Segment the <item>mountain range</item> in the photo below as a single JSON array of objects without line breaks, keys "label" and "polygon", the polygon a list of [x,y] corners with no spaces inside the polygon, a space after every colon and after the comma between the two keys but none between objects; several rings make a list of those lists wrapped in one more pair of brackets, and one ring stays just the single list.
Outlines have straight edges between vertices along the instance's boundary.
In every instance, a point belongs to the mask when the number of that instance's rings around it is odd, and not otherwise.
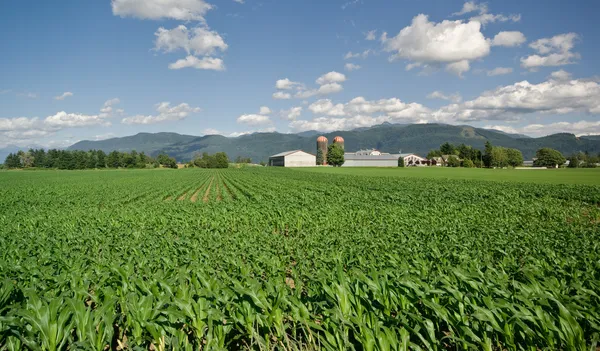
[{"label": "mountain range", "polygon": [[574,134],[562,133],[536,138],[494,130],[471,127],[440,124],[423,124],[399,125],[386,123],[372,127],[328,133],[321,133],[317,131],[309,131],[296,134],[268,133],[254,133],[233,138],[220,135],[193,136],[174,133],[141,133],[131,136],[107,139],[100,141],[81,141],[69,147],[68,150],[83,150],[98,149],[108,152],[115,150],[122,151],[130,151],[134,150],[155,156],[161,152],[165,152],[181,162],[190,161],[196,153],[225,151],[233,159],[238,156],[249,157],[255,162],[266,161],[270,155],[289,150],[301,149],[311,153],[316,153],[316,136],[325,135],[331,142],[334,136],[342,136],[345,140],[345,149],[352,152],[361,149],[375,148],[383,152],[396,153],[414,153],[424,156],[432,149],[436,149],[445,142],[470,145],[476,148],[483,149],[486,142],[490,141],[493,145],[521,149],[525,159],[531,159],[539,148],[546,147],[554,148],[566,155],[580,152],[600,153],[600,135],[576,137]]}]

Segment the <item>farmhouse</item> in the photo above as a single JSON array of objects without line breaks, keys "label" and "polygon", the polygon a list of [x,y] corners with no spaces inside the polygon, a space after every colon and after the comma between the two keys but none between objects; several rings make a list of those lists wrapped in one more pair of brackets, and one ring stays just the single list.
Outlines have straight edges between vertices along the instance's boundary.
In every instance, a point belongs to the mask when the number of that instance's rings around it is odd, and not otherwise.
[{"label": "farmhouse", "polygon": [[428,164],[428,160],[417,155],[410,153],[404,153],[402,154],[397,154],[398,158],[403,158],[404,160],[404,164],[406,167],[411,166],[427,166]]},{"label": "farmhouse", "polygon": [[312,167],[316,166],[316,156],[305,152],[301,150],[294,150],[280,153],[269,157],[269,166],[288,167]]}]

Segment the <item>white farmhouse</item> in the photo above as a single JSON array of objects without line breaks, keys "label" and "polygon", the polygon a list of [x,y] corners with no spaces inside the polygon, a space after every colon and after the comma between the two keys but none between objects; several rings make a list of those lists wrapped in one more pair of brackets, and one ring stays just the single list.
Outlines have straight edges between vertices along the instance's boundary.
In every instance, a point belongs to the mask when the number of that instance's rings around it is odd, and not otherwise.
[{"label": "white farmhouse", "polygon": [[316,167],[316,156],[305,152],[301,150],[294,150],[280,153],[269,157],[269,166],[290,167]]}]

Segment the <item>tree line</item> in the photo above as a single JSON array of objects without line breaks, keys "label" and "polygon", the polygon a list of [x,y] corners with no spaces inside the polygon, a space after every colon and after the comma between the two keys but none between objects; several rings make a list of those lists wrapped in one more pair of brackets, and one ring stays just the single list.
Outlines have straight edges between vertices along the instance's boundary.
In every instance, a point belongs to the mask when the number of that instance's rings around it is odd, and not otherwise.
[{"label": "tree line", "polygon": [[125,152],[113,151],[107,154],[101,150],[91,150],[87,151],[73,150],[65,150],[51,149],[47,150],[41,149],[31,149],[27,151],[20,151],[16,153],[12,153],[7,156],[3,166],[8,169],[23,168],[58,169],[68,170],[89,169],[112,168],[157,168],[161,166],[169,168],[177,168],[177,163],[175,159],[163,153],[159,154],[156,158],[151,157],[142,152],[139,153],[135,151]]},{"label": "tree line", "polygon": [[[229,159],[228,155],[224,152],[218,152],[212,155],[205,152],[201,154],[196,154],[193,159],[187,165],[187,167],[212,168],[229,168]],[[252,159],[239,157],[236,160],[237,163],[250,163]]]},{"label": "tree line", "polygon": [[[494,168],[517,167],[523,165],[524,159],[521,151],[517,149],[494,146],[488,141],[485,145],[483,152],[468,145],[462,144],[456,146],[447,142],[441,145],[438,150],[432,150],[427,154],[427,159],[432,160],[442,157],[445,166],[452,167],[480,168],[484,167],[489,168]],[[559,167],[565,164],[567,160],[559,151],[551,148],[542,148],[537,150],[534,160],[533,166],[538,167]],[[569,157],[569,167],[573,168],[582,167],[594,168],[600,161],[600,155],[594,156],[587,153],[580,153]],[[399,161],[399,166],[403,166]]]}]

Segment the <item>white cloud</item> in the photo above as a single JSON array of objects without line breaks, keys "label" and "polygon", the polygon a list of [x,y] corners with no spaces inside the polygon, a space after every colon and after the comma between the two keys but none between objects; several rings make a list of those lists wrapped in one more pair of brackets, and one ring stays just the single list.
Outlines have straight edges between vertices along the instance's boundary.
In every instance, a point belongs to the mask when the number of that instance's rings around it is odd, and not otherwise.
[{"label": "white cloud", "polygon": [[562,81],[570,80],[571,79],[571,75],[570,73],[563,70],[559,70],[551,73],[550,78],[555,80]]},{"label": "white cloud", "polygon": [[557,115],[561,114],[574,113],[600,114],[600,86],[597,82],[586,80],[574,80],[566,81],[551,80],[537,84],[532,84],[526,81],[519,82],[490,91],[485,92],[475,99],[458,104],[452,104],[441,108],[432,114],[437,121],[448,122],[458,121],[462,122],[488,120],[517,120],[523,115],[535,113],[553,114]]},{"label": "white cloud", "polygon": [[211,70],[221,71],[226,70],[222,59],[218,58],[208,57],[203,57],[202,59],[189,55],[185,59],[181,59],[169,65],[169,69],[173,69],[173,70],[191,67],[191,68]]},{"label": "white cloud", "polygon": [[591,121],[581,120],[583,121],[568,122],[564,121],[547,124],[531,124],[520,127],[516,127],[501,125],[494,125],[486,126],[483,128],[500,130],[507,133],[522,134],[526,134],[534,136],[542,136],[559,133],[571,133],[577,135],[577,136],[595,134],[600,134],[600,121]]},{"label": "white cloud", "polygon": [[376,34],[377,30],[371,30],[366,33],[365,39],[369,41],[373,41],[376,40]]},{"label": "white cloud", "polygon": [[495,76],[509,74],[513,72],[513,69],[508,67],[497,67],[493,69],[486,72],[487,76]]},{"label": "white cloud", "polygon": [[481,23],[474,21],[464,22],[459,20],[455,21],[446,20],[440,23],[430,22],[426,15],[421,14],[413,18],[411,25],[402,29],[395,37],[388,38],[387,33],[383,33],[381,40],[385,51],[396,53],[390,57],[391,60],[402,58],[414,62],[406,69],[427,64],[446,64],[447,70],[459,75],[469,70],[469,61],[480,59],[488,55],[490,51],[490,44],[481,31]]},{"label": "white cloud", "polygon": [[469,13],[477,11],[481,13],[486,13],[488,10],[487,6],[485,3],[481,4],[482,3],[478,4],[474,1],[469,1],[464,3],[461,11],[451,14],[454,16],[458,16]]},{"label": "white cloud", "polygon": [[345,69],[348,71],[354,71],[360,69],[361,67],[362,66],[351,63],[346,63],[345,65]]},{"label": "white cloud", "polygon": [[282,110],[280,111],[280,115],[283,119],[290,120],[292,121],[297,119],[301,114],[303,109],[301,106],[297,106],[299,107],[293,107],[287,110]]},{"label": "white cloud", "polygon": [[520,14],[507,16],[500,14],[495,15],[488,13],[484,13],[477,16],[472,17],[468,20],[480,22],[484,26],[489,23],[500,22],[505,22],[510,21],[515,22],[519,22],[521,18]]},{"label": "white cloud", "polygon": [[291,99],[291,94],[283,92],[277,91],[279,92],[276,92],[272,95],[273,99],[277,99],[281,100],[286,99]]},{"label": "white cloud", "polygon": [[302,84],[298,82],[294,82],[288,79],[289,78],[285,78],[276,81],[276,88],[279,89],[286,90],[290,90],[294,88],[298,88],[302,86]]},{"label": "white cloud", "polygon": [[339,92],[343,90],[343,88],[340,84],[336,83],[329,83],[321,86],[317,91],[319,95],[326,95]]},{"label": "white cloud", "polygon": [[156,105],[157,115],[150,115],[146,116],[142,115],[138,115],[130,117],[123,118],[121,123],[128,124],[152,124],[170,121],[176,121],[185,119],[191,113],[196,113],[201,111],[201,109],[197,107],[193,108],[186,103],[182,103],[176,106],[171,107],[169,102],[162,102]]},{"label": "white cloud", "polygon": [[426,96],[429,99],[438,99],[447,100],[451,101],[455,103],[462,101],[462,96],[458,93],[447,95],[440,91],[435,91]]},{"label": "white cloud", "polygon": [[316,81],[317,84],[322,85],[329,83],[340,83],[346,81],[346,76],[343,74],[338,72],[332,71],[330,72],[325,74],[319,77]]},{"label": "white cloud", "polygon": [[351,52],[351,51],[345,54],[344,59],[361,58],[365,59],[372,53],[371,49],[366,49],[368,50],[365,50],[361,53],[355,53]]},{"label": "white cloud", "polygon": [[245,3],[245,0],[234,0],[236,3],[243,4]]},{"label": "white cloud", "polygon": [[17,93],[17,96],[22,97],[26,97],[32,99],[37,99],[38,97],[37,93],[28,92],[25,92],[21,93]]},{"label": "white cloud", "polygon": [[6,94],[12,92],[12,89],[3,89],[5,90],[0,90],[0,95]]},{"label": "white cloud", "polygon": [[317,89],[311,89],[309,90],[301,90],[297,92],[294,96],[295,98],[306,99],[316,95],[319,93]]},{"label": "white cloud", "polygon": [[322,115],[335,116],[345,116],[344,108],[344,104],[339,103],[334,105],[331,100],[327,99],[322,99],[317,101],[310,105],[309,105],[308,109],[314,114]]},{"label": "white cloud", "polygon": [[468,60],[463,60],[461,61],[454,62],[446,65],[446,69],[447,71],[456,75],[461,78],[463,77],[463,73],[468,72],[470,69],[470,65]]},{"label": "white cloud", "polygon": [[198,56],[207,55],[213,55],[217,50],[224,51],[229,47],[220,35],[216,31],[212,31],[206,27],[198,27],[190,29],[183,25],[179,26],[170,30],[160,27],[155,33],[156,38],[155,43],[155,49],[167,52],[172,52],[181,49],[185,50],[188,55],[192,53]]},{"label": "white cloud", "polygon": [[545,66],[558,66],[572,64],[578,59],[580,58],[580,54],[571,51],[579,37],[576,33],[566,33],[549,38],[545,38],[532,42],[529,46],[538,53],[536,54],[521,58],[521,66],[526,69],[535,70],[540,67]]},{"label": "white cloud", "polygon": [[253,114],[244,114],[237,118],[237,122],[239,123],[246,124],[251,126],[255,126],[268,124],[272,123],[269,117],[268,116]]},{"label": "white cloud", "polygon": [[491,46],[499,46],[512,47],[519,46],[526,42],[526,38],[522,32],[516,31],[502,31],[495,35],[495,36],[492,40]]},{"label": "white cloud", "polygon": [[[120,103],[120,101],[117,97],[112,99],[108,100],[104,103],[102,109],[101,107],[100,112],[99,117],[104,118],[112,117],[113,111],[113,106]],[[119,114],[123,114],[124,111],[122,109],[118,109],[117,112]]]},{"label": "white cloud", "polygon": [[153,20],[164,19],[171,19],[183,21],[204,21],[204,16],[213,6],[203,0],[112,0],[112,8],[113,14],[123,17],[134,17],[142,19],[149,19]]},{"label": "white cloud", "polygon": [[40,120],[37,118],[17,117],[19,118],[0,118],[0,132],[18,131],[35,129],[40,124]]},{"label": "white cloud", "polygon": [[110,122],[106,121],[99,115],[88,115],[73,113],[67,113],[63,111],[54,114],[56,115],[49,116],[44,119],[44,124],[52,128],[63,128],[78,127],[98,125],[109,126]]},{"label": "white cloud", "polygon": [[366,127],[385,122],[397,123],[400,122],[426,122],[431,112],[429,109],[417,103],[405,103],[396,98],[368,101],[362,97],[358,97],[345,104],[335,104],[328,100],[319,100],[308,107],[314,113],[333,117],[318,117],[311,120],[297,120],[290,123],[290,128],[295,131],[314,130],[330,131],[337,130],[344,130],[362,127]]},{"label": "white cloud", "polygon": [[72,97],[74,94],[71,92],[64,92],[62,95],[54,97],[55,100],[63,100],[68,97]]},{"label": "white cloud", "polygon": [[261,106],[259,112],[260,115],[267,115],[272,113],[270,112],[272,112],[270,108],[266,106]]}]

